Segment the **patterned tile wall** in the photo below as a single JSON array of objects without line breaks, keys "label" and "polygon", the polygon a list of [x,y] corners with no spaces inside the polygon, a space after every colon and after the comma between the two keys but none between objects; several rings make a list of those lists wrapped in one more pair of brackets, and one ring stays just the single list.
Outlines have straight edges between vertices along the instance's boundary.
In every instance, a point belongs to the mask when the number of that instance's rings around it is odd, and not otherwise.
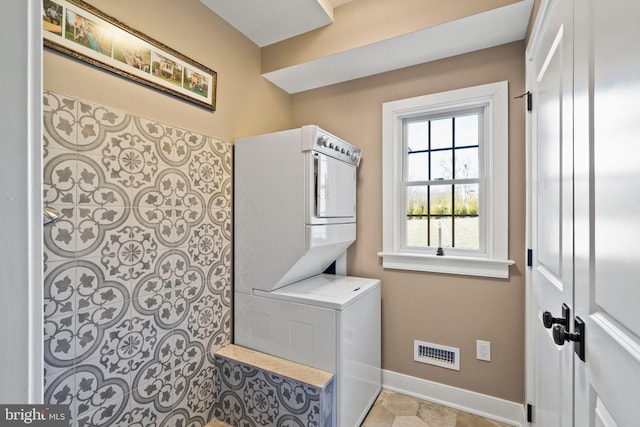
[{"label": "patterned tile wall", "polygon": [[215,418],[235,427],[279,426],[284,427],[331,427],[335,426],[333,391],[335,379],[333,379],[322,388],[299,382],[232,359],[215,355],[216,368],[214,412]]},{"label": "patterned tile wall", "polygon": [[55,224],[45,227],[44,304],[45,359],[45,403],[70,404],[74,427],[105,426],[204,426],[213,416],[213,352],[230,341],[231,185],[231,148],[228,143],[63,95],[44,92],[44,203],[61,211],[64,216]]}]

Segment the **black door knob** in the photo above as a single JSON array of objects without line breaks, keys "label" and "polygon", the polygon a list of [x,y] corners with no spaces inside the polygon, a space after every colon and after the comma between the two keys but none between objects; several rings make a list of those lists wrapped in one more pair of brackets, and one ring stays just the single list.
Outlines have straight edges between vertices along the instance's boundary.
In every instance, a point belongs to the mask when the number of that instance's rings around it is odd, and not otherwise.
[{"label": "black door knob", "polygon": [[569,326],[568,319],[570,319],[570,308],[566,303],[562,303],[562,316],[564,317],[554,318],[550,311],[545,311],[542,316],[542,321],[545,328],[550,329],[555,324],[562,325],[566,327],[565,328]]},{"label": "black door knob", "polygon": [[578,342],[581,338],[580,333],[571,333],[567,332],[563,326],[557,325],[553,327],[553,334],[554,342],[558,345],[564,345],[566,341]]},{"label": "black door knob", "polygon": [[567,333],[563,326],[559,325],[557,325],[553,327],[553,339],[556,344],[561,346],[565,344],[566,340],[565,338],[565,334]]},{"label": "black door knob", "polygon": [[557,318],[553,317],[551,312],[547,311],[545,311],[542,316],[542,321],[545,328],[550,329],[554,324],[565,325],[566,325],[566,318]]}]

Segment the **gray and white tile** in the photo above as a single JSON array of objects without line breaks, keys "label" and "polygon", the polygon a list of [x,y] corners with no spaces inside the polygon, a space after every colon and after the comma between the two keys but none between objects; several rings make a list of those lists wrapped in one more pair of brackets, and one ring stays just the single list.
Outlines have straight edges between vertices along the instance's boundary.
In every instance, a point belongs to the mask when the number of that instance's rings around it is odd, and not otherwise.
[{"label": "gray and white tile", "polygon": [[228,143],[99,105],[46,91],[44,95],[44,203],[61,211],[64,217],[44,230],[45,402],[70,404],[74,426],[203,426],[211,414],[210,377],[213,361],[206,353],[230,342],[231,147]]}]

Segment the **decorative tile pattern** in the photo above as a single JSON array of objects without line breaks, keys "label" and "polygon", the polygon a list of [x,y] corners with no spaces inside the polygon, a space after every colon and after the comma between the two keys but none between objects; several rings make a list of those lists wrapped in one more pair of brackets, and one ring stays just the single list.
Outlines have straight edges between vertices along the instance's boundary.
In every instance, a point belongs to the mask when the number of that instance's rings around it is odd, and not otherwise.
[{"label": "decorative tile pattern", "polygon": [[45,229],[44,279],[45,403],[70,404],[73,427],[98,426],[161,426],[202,427],[213,418],[214,367],[213,352],[230,341],[231,190],[231,148],[228,143],[49,91],[44,93],[44,203],[61,211],[63,218]]},{"label": "decorative tile pattern", "polygon": [[322,388],[297,381],[271,372],[267,370],[215,354],[215,372],[213,412],[214,417],[232,426],[252,427],[261,426],[333,427],[333,379],[329,380]]}]

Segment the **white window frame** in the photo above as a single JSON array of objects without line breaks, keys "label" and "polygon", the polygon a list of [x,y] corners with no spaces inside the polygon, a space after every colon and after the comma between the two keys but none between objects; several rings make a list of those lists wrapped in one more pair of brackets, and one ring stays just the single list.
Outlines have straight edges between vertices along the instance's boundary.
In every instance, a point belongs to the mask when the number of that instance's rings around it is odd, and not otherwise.
[{"label": "white window frame", "polygon": [[[383,130],[382,137],[383,171],[383,251],[378,254],[382,259],[384,268],[503,278],[509,278],[509,266],[515,262],[508,259],[508,81],[488,84],[383,103],[382,111]],[[485,244],[481,251],[445,250],[444,256],[437,256],[435,248],[426,248],[422,251],[410,250],[401,248],[406,212],[402,181],[404,157],[403,124],[405,120],[419,116],[458,111],[473,108],[483,108],[485,120],[484,146],[480,151],[483,158],[479,160],[484,164],[484,184],[481,196],[481,229],[484,228]]]}]

